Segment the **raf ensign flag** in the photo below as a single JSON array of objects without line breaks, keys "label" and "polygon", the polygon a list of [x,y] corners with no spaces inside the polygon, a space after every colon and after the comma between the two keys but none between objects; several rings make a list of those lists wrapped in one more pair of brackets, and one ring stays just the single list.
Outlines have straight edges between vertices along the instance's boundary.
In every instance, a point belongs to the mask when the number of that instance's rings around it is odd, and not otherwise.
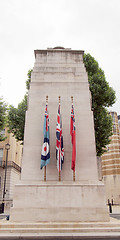
[{"label": "raf ensign flag", "polygon": [[75,123],[74,108],[72,103],[71,116],[70,127],[70,131],[72,146],[72,160],[71,167],[73,171],[75,171],[75,167],[76,153],[76,138],[75,127]]},{"label": "raf ensign flag", "polygon": [[58,172],[61,172],[62,168],[62,165],[64,161],[64,152],[63,141],[62,126],[62,120],[60,110],[60,102],[59,104],[57,116],[57,120],[56,131],[56,152],[57,166]]},{"label": "raf ensign flag", "polygon": [[46,107],[44,121],[44,125],[43,130],[44,136],[44,140],[42,148],[41,159],[41,167],[40,167],[41,169],[45,166],[50,162],[50,154],[49,139],[49,117],[47,108],[47,104]]}]

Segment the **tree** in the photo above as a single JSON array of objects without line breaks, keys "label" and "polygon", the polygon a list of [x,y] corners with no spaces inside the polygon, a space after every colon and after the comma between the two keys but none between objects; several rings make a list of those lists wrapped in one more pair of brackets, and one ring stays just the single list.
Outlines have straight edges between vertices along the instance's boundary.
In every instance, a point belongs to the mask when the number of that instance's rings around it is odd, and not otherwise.
[{"label": "tree", "polygon": [[5,138],[1,131],[3,130],[5,125],[6,119],[6,114],[7,106],[3,100],[4,99],[0,98],[0,141],[6,140],[5,139]]},{"label": "tree", "polygon": [[104,72],[99,66],[98,62],[89,54],[84,54],[84,62],[88,76],[89,85],[92,96],[92,106],[94,117],[95,134],[96,144],[96,148],[97,156],[101,156],[106,150],[106,144],[107,146],[110,142],[110,137],[112,134],[112,119],[108,112],[106,108],[112,106],[115,102],[116,98],[115,96],[115,92],[109,85],[105,78],[105,76]]},{"label": "tree", "polygon": [[16,139],[17,141],[21,141],[22,144],[24,139],[24,134],[25,118],[25,114],[27,109],[27,105],[28,91],[30,87],[31,78],[31,74],[33,70],[31,69],[30,69],[27,74],[28,77],[26,81],[26,87],[27,91],[25,95],[23,100],[19,103],[17,108],[13,107],[15,106],[10,105],[8,111],[8,122],[9,132],[13,133],[13,135]]},{"label": "tree", "polygon": [[34,69],[30,69],[30,71],[29,69],[27,74],[28,78],[26,81],[26,89],[29,90],[30,86],[31,78],[31,74],[33,70]]},{"label": "tree", "polygon": [[15,108],[15,107],[11,105],[9,106],[8,115],[8,122],[9,132],[13,133],[13,137],[14,135],[15,137],[18,141],[22,141],[23,143],[24,135],[25,118],[25,114],[27,109],[27,93],[24,97],[24,99],[20,102],[22,103],[19,103],[17,108]]}]

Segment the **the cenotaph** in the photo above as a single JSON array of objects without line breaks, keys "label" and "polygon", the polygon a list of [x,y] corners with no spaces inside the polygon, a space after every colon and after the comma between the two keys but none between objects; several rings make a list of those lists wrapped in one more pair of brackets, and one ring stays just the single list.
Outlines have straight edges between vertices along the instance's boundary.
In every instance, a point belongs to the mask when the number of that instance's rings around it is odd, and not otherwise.
[{"label": "the cenotaph", "polygon": [[[98,177],[95,142],[94,129],[93,113],[91,110],[91,95],[89,89],[88,77],[86,71],[83,61],[83,51],[67,49],[60,47],[50,48],[44,50],[35,50],[35,62],[32,74],[29,93],[28,104],[28,109],[26,115],[24,145],[22,164],[22,171],[20,183],[15,185],[15,191],[13,205],[11,212],[11,221],[22,222],[80,222],[109,221],[108,211],[106,206],[105,199],[104,186],[102,182],[98,181]],[[64,162],[61,174],[61,181],[59,181],[56,159],[56,119],[59,100],[59,95],[61,100],[61,106],[64,143]],[[46,181],[44,181],[44,168],[40,170],[41,152],[43,141],[43,126],[46,101],[46,96],[48,96],[49,126],[50,126],[50,162],[47,166],[46,175]],[[71,97],[71,95],[73,97],[75,114],[76,134],[76,160],[75,181],[73,181],[73,171],[71,170],[72,148],[70,132]]]}]

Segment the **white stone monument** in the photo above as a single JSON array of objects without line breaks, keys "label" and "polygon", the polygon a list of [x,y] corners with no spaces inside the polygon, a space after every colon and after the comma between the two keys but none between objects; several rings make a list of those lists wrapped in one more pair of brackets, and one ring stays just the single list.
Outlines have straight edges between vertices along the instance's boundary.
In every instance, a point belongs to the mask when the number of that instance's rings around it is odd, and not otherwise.
[{"label": "white stone monument", "polygon": [[[101,221],[109,221],[108,213],[105,201],[104,186],[98,179],[97,165],[95,143],[93,113],[91,110],[91,95],[89,89],[88,77],[86,71],[83,61],[83,51],[67,49],[60,47],[56,48],[49,48],[46,50],[35,50],[35,64],[33,69],[29,93],[28,108],[26,115],[24,147],[22,165],[22,172],[20,184],[15,185],[15,190],[13,206],[11,213],[11,221],[22,222],[68,222]],[[46,176],[46,181],[44,181],[44,169],[40,170],[41,151],[43,142],[43,125],[46,100],[46,96],[48,96],[48,106],[50,125],[50,163],[47,167]],[[63,168],[61,174],[61,181],[59,181],[59,176],[56,164],[56,119],[59,100],[59,95],[61,98],[61,107],[64,142],[64,152],[65,152]],[[74,105],[76,125],[76,162],[75,181],[73,181],[73,171],[71,170],[72,150],[70,131],[71,97],[72,95],[74,100]]]}]

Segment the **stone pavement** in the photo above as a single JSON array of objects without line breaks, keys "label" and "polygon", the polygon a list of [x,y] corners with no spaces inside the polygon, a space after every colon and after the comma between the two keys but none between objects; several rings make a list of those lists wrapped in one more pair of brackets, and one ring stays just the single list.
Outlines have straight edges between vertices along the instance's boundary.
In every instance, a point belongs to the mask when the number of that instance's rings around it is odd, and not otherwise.
[{"label": "stone pavement", "polygon": [[120,205],[116,205],[112,206],[112,213],[119,213],[120,215]]},{"label": "stone pavement", "polygon": [[[110,213],[110,216],[113,221],[114,217],[115,219],[120,220],[120,205],[114,205],[116,206],[112,206],[112,213]],[[109,209],[108,208],[108,210],[109,210]]]}]

